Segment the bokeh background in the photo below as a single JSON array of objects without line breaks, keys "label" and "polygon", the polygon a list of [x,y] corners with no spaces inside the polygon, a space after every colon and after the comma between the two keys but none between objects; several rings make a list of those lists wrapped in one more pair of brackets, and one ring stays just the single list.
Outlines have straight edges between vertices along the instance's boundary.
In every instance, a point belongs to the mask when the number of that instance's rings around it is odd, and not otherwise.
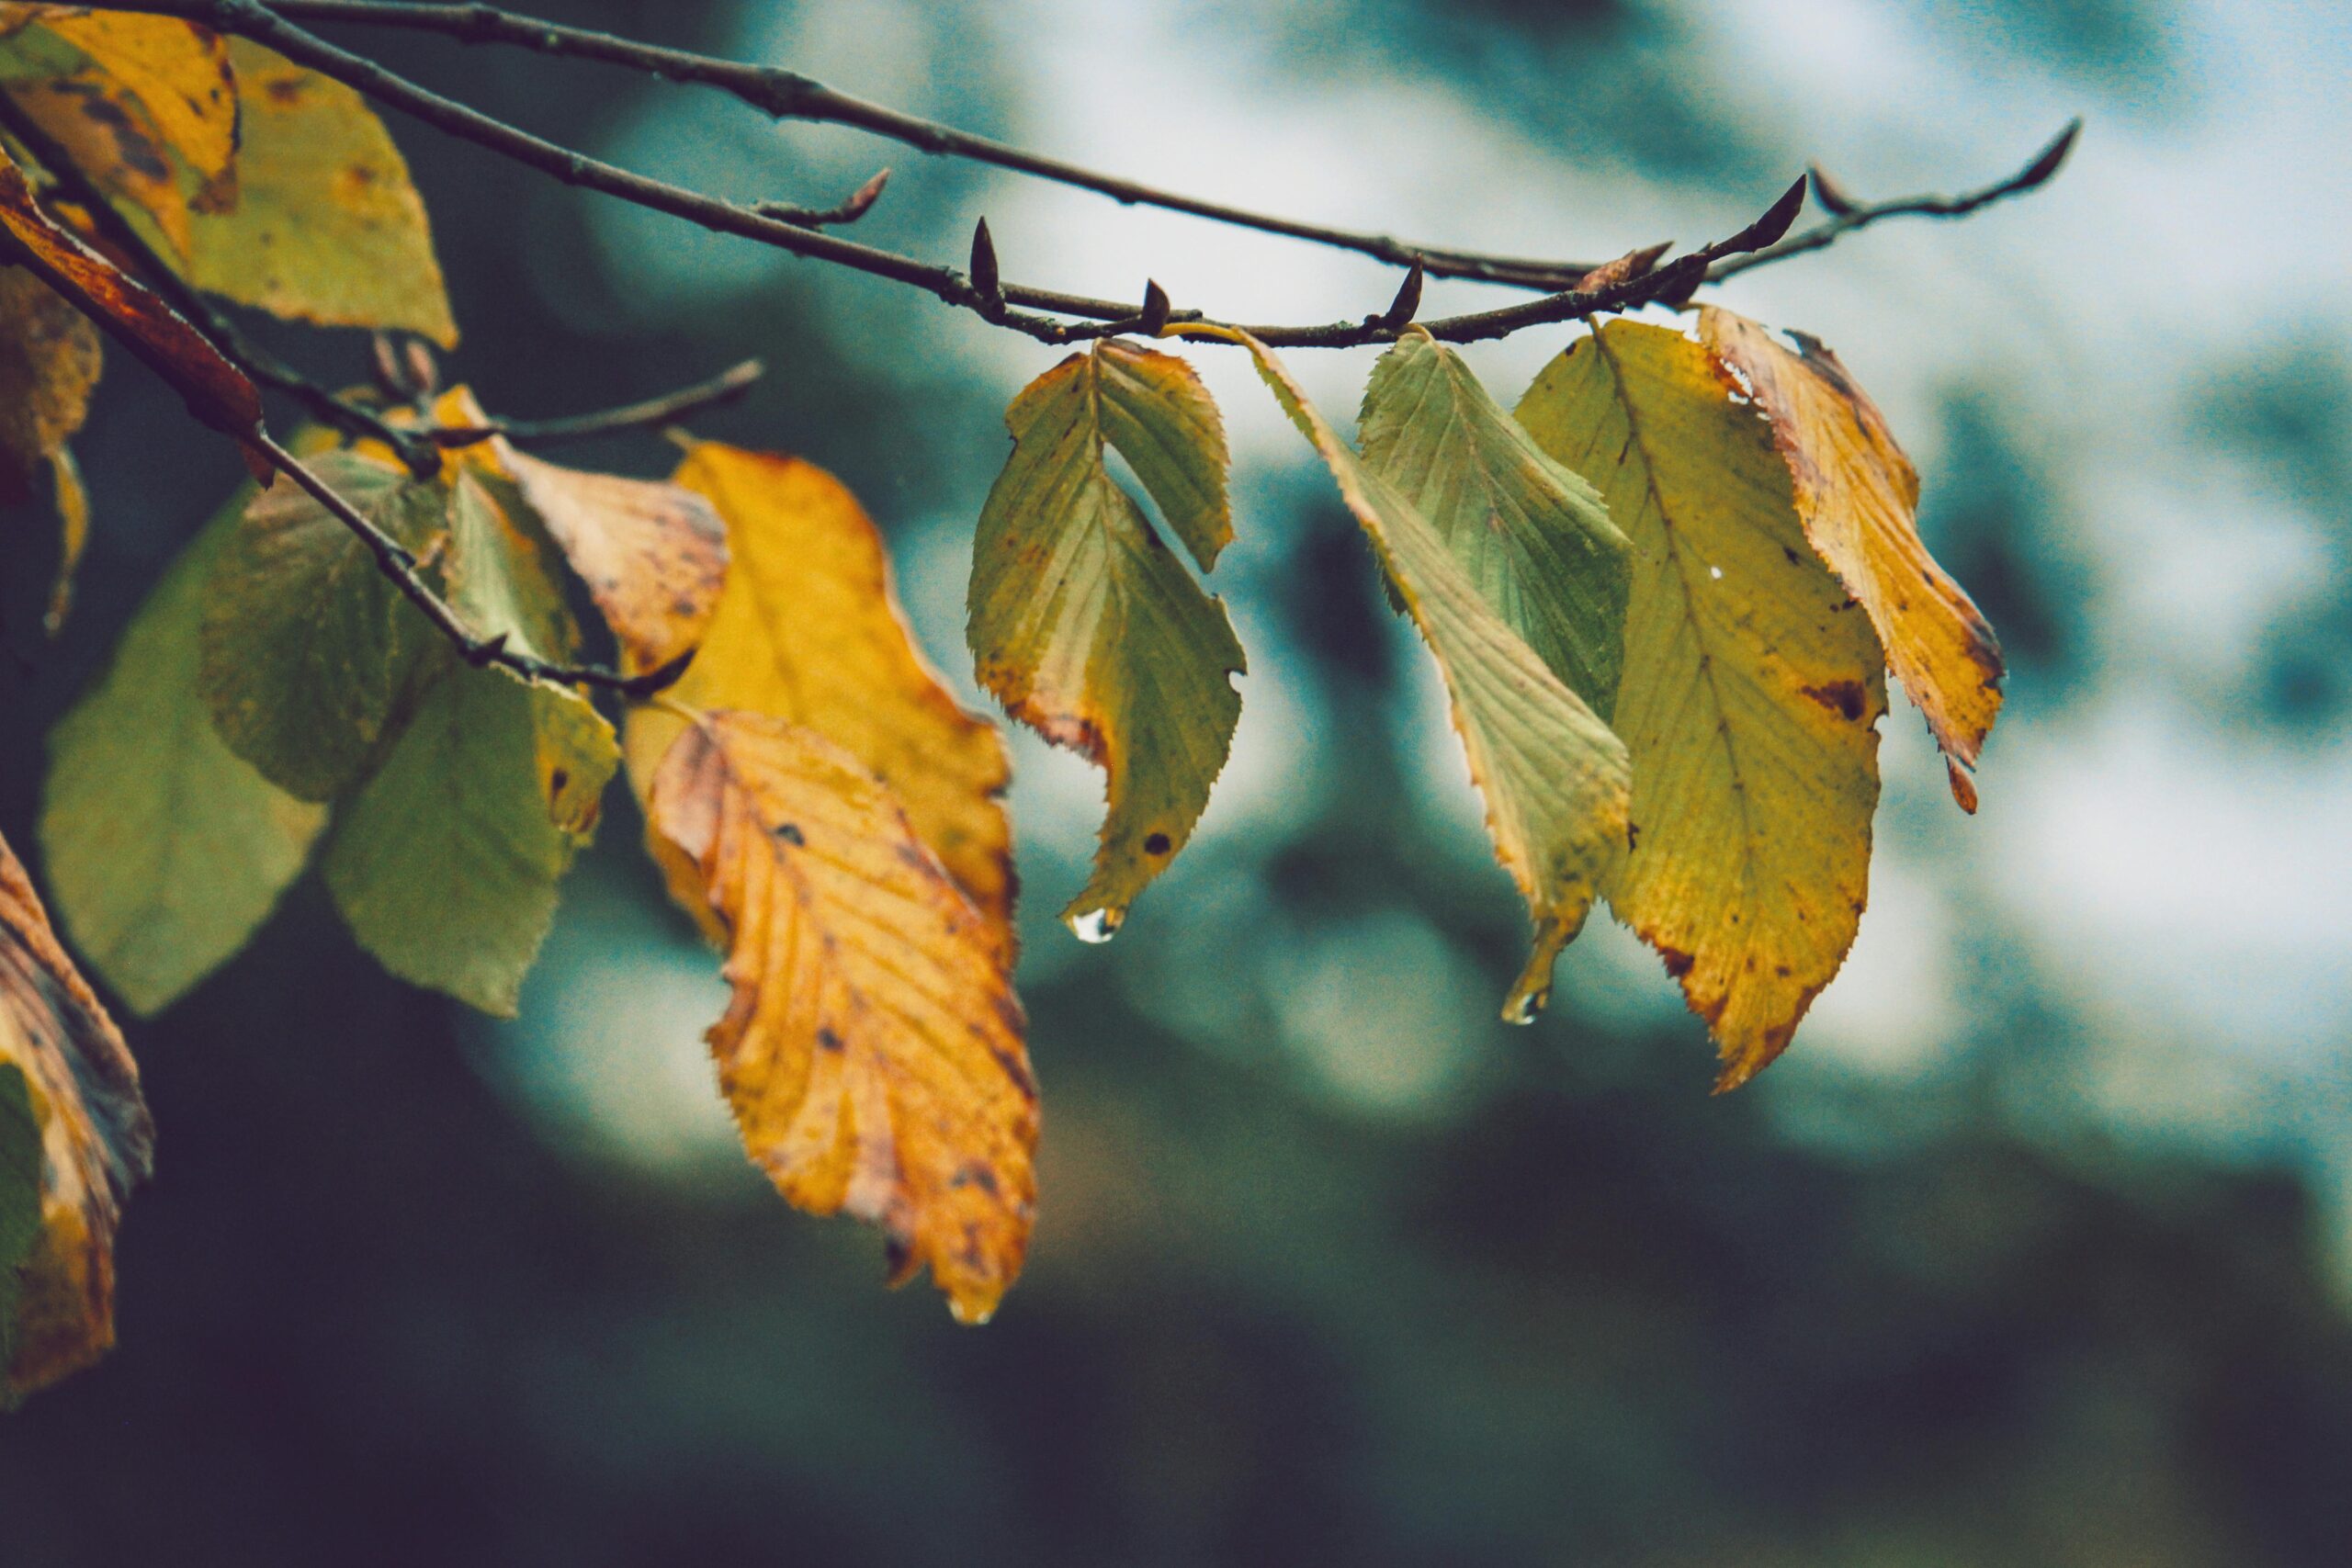
[{"label": "bokeh background", "polygon": [[[988,1329],[958,1330],[926,1285],[885,1294],[872,1234],[791,1213],[741,1160],[697,1038],[721,1002],[713,960],[661,897],[619,793],[514,1024],[489,1024],[383,977],[306,885],[250,953],[135,1040],[161,1131],[159,1177],[129,1211],[115,1356],[0,1425],[0,1560],[11,1565],[854,1563],[2344,1564],[2352,1530],[2352,19],[2339,6],[2106,0],[1012,0],[537,1],[549,16],[800,69],[862,95],[1181,189],[1433,241],[1589,258],[1736,227],[1813,158],[1865,197],[1973,185],[2013,168],[2074,113],[2089,128],[2054,186],[1962,224],[1894,223],[1736,283],[1727,303],[1829,340],[1878,397],[1926,473],[1925,532],[2000,628],[2013,671],[1974,820],[1952,810],[1917,715],[1897,699],[1863,934],[1783,1062],[1738,1095],[1710,1099],[1711,1050],[1651,956],[1597,918],[1532,1031],[1493,1021],[1523,916],[1487,853],[1435,682],[1323,478],[1231,354],[1198,354],[1234,435],[1240,541],[1214,575],[1251,653],[1240,741],[1194,844],[1110,948],[1081,947],[1050,919],[1079,882],[1101,803],[1096,774],[1023,739],[1014,799],[1029,908],[1022,976],[1046,1098],[1045,1201],[1028,1275]],[[804,455],[847,478],[888,531],[919,635],[958,682],[968,528],[1003,451],[1002,403],[1054,355],[901,292],[570,192],[395,120],[432,209],[468,342],[449,372],[521,416],[618,402],[762,354],[771,378],[705,432]],[[1101,294],[1170,293],[1245,319],[1328,319],[1385,305],[1396,279],[1377,265],[1029,185],[829,128],[774,127],[720,96],[429,39],[367,40],[401,68],[561,141],[731,195],[827,204],[886,163],[899,173],[860,236],[954,260],[985,212],[1011,276]],[[83,452],[100,514],[76,618],[54,645],[15,614],[1,670],[0,831],[28,844],[46,731],[164,562],[233,482],[232,460],[119,356]],[[1327,410],[1352,411],[1370,353],[1290,356]],[[1568,335],[1556,330],[1475,352],[1507,400]],[[360,339],[272,333],[325,374],[361,377]],[[581,456],[650,474],[666,449],[636,437]],[[1499,298],[1448,284],[1431,310]]]}]

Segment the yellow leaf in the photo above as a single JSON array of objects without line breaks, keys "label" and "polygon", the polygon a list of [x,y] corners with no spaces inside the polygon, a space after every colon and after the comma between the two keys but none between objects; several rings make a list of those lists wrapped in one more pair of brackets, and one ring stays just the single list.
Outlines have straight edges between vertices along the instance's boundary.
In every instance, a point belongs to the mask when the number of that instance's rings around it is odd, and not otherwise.
[{"label": "yellow leaf", "polygon": [[1894,670],[1950,761],[1954,795],[1965,810],[1974,810],[1975,788],[1958,769],[1975,765],[2001,704],[2002,657],[1991,628],[1964,591],[1931,559],[1917,531],[1918,477],[1875,407],[1832,352],[1808,335],[1791,333],[1798,347],[1792,354],[1757,322],[1715,307],[1700,310],[1700,337],[1717,356],[1736,372],[1770,422],[1773,436],[1794,478],[1795,503],[1808,539],[1870,616]]},{"label": "yellow leaf", "polygon": [[[724,589],[692,666],[667,694],[683,706],[761,712],[815,730],[855,757],[896,795],[921,837],[968,895],[1010,953],[1014,884],[1009,824],[999,798],[1009,779],[1009,765],[996,728],[963,710],[920,653],[897,604],[882,536],[846,488],[826,471],[805,462],[705,442],[695,446],[676,474],[677,482],[709,502],[726,522],[730,557]],[[684,724],[674,714],[640,708],[628,720],[628,748],[632,775],[642,785]]]},{"label": "yellow leaf", "polygon": [[22,867],[4,841],[0,843],[0,1063],[22,1073],[38,1136],[39,1230],[20,1265],[14,1325],[0,1325],[10,1351],[0,1395],[9,1399],[43,1387],[93,1362],[112,1345],[113,1244],[123,1198],[151,1168],[152,1128],[134,1064],[113,1024],[62,948]]},{"label": "yellow leaf", "polygon": [[1599,887],[1623,856],[1627,836],[1628,763],[1625,745],[1489,605],[1441,533],[1404,495],[1370,470],[1312,406],[1276,358],[1257,340],[1237,332],[1280,404],[1322,458],[1439,664],[1473,779],[1486,801],[1487,826],[1498,860],[1528,903],[1534,928],[1531,954],[1502,1009],[1508,1021],[1531,1022],[1548,997],[1554,961],[1581,929]]},{"label": "yellow leaf", "polygon": [[1020,1270],[1033,1218],[1037,1106],[1006,948],[911,830],[890,794],[851,755],[811,731],[766,716],[717,712],[680,735],[655,775],[648,808],[651,829],[694,863],[727,938],[732,1004],[708,1037],[749,1154],[791,1202],[816,1214],[843,1212],[884,1229],[896,1281],[926,1263],[959,1320],[984,1321]]},{"label": "yellow leaf", "polygon": [[161,142],[175,152],[203,181],[217,181],[232,172],[238,146],[238,103],[227,48],[220,36],[192,22],[168,17],[102,13],[77,13],[62,8],[44,14],[40,25],[83,51],[109,80],[135,99]]},{"label": "yellow leaf", "polygon": [[1783,1049],[1806,1007],[1844,960],[1866,897],[1871,823],[1878,792],[1875,724],[1885,709],[1880,648],[1866,618],[1805,543],[1787,473],[1763,419],[1743,403],[1708,350],[1667,328],[1619,321],[1577,342],[1537,378],[1517,415],[1540,446],[1598,489],[1635,549],[1623,677],[1612,718],[1632,754],[1634,850],[1608,893],[1614,910],[1659,953],[1716,1040],[1724,1061],[1720,1088],[1743,1082]]},{"label": "yellow leaf", "polygon": [[238,39],[230,44],[243,116],[238,200],[231,210],[200,214],[194,220],[187,276],[199,288],[288,318],[324,325],[413,330],[447,349],[458,339],[423,203],[397,146],[364,99],[350,88]]},{"label": "yellow leaf", "polygon": [[54,457],[84,423],[103,361],[99,331],[81,312],[28,270],[9,266],[0,270],[0,500],[20,502],[30,493],[31,479],[41,466]]},{"label": "yellow leaf", "polygon": [[1241,705],[1230,680],[1247,662],[1222,604],[1202,590],[1106,467],[1106,440],[1126,457],[1186,547],[1205,569],[1230,533],[1225,501],[1226,448],[1215,406],[1189,367],[1175,357],[1111,339],[1062,361],[1023,389],[1006,413],[1015,446],[988,498],[975,533],[967,631],[978,678],[1015,717],[1052,742],[1077,750],[1106,772],[1106,813],[1091,877],[1063,914],[1080,937],[1102,941],[1190,838],[1227,756]]}]

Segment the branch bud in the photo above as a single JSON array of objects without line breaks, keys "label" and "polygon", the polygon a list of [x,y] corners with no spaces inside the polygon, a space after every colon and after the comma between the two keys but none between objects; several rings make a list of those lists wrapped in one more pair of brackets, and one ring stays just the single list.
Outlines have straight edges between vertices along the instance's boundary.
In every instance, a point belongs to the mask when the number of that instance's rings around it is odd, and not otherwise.
[{"label": "branch bud", "polygon": [[1404,278],[1391,304],[1379,319],[1379,325],[1388,330],[1400,332],[1413,321],[1419,311],[1425,280],[1425,269],[1422,262],[1417,258]]},{"label": "branch bud", "polygon": [[977,224],[972,240],[969,271],[972,284],[988,310],[1000,312],[1004,307],[999,263],[986,220],[982,217]]},{"label": "branch bud", "polygon": [[1170,298],[1161,287],[1154,280],[1148,279],[1139,321],[1139,330],[1147,335],[1159,337],[1167,326],[1171,308]]}]

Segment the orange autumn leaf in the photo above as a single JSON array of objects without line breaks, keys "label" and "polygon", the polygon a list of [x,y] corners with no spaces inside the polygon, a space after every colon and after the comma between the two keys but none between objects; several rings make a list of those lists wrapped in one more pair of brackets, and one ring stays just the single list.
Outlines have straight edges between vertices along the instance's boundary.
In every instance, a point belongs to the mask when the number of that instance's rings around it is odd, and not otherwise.
[{"label": "orange autumn leaf", "polygon": [[1792,333],[1795,353],[1781,345],[1764,326],[1717,307],[1699,311],[1700,336],[1714,355],[1739,376],[1765,415],[1795,481],[1796,505],[1807,539],[1868,615],[1884,648],[1888,664],[1922,712],[1948,761],[1955,799],[1968,811],[1975,809],[1975,788],[1961,770],[1975,765],[2002,701],[2003,658],[1989,624],[1960,586],[1930,558],[1917,530],[1919,478],[1876,407],[1831,351],[1806,334]]},{"label": "orange autumn leaf", "polygon": [[[827,471],[798,459],[704,442],[694,446],[675,475],[679,484],[708,500],[727,524],[730,558],[725,588],[694,662],[667,695],[682,706],[763,713],[808,727],[849,751],[895,794],[916,830],[1010,948],[1014,886],[1010,825],[1000,799],[1011,772],[996,728],[963,710],[917,648],[895,597],[883,538],[854,497]],[[672,714],[648,708],[629,721],[629,752],[634,777],[647,779],[681,726]]]},{"label": "orange autumn leaf", "polygon": [[0,1179],[37,1182],[38,1223],[22,1257],[3,1259],[18,1271],[0,1303],[14,1295],[13,1321],[0,1322],[0,1342],[9,1352],[0,1374],[0,1404],[44,1387],[94,1362],[113,1344],[113,1242],[124,1196],[151,1171],[152,1127],[134,1065],[117,1030],[62,949],[21,864],[0,840],[0,1077],[23,1077],[17,1125],[0,1134]]},{"label": "orange autumn leaf", "polygon": [[927,1264],[959,1321],[985,1321],[1020,1270],[1033,1218],[1038,1111],[1007,948],[917,837],[891,795],[848,752],[810,730],[768,716],[715,712],[679,736],[654,777],[648,807],[651,831],[693,863],[725,937],[733,1003],[708,1036],[748,1153],[794,1204],[817,1214],[843,1212],[883,1229],[889,1244],[894,1282]]}]

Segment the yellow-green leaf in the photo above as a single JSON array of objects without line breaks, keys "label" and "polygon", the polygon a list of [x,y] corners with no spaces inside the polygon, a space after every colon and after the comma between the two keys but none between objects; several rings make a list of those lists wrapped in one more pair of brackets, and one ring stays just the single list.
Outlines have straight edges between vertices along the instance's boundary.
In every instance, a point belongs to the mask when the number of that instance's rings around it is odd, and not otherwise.
[{"label": "yellow-green leaf", "polygon": [[1892,669],[1920,710],[1949,762],[1953,792],[1965,810],[1974,811],[1975,790],[1960,769],[1974,767],[1999,709],[2004,665],[1993,630],[1962,588],[1930,558],[1917,530],[1919,478],[1875,406],[1831,351],[1809,335],[1791,333],[1798,351],[1783,348],[1758,322],[1707,306],[1699,312],[1701,340],[1736,374],[1770,421],[1774,438],[1792,474],[1797,511],[1814,547],[1871,617]]},{"label": "yellow-green leaf", "polygon": [[1630,546],[1589,483],[1547,457],[1485,390],[1458,353],[1413,330],[1374,366],[1360,415],[1364,466],[1410,502],[1445,541],[1490,606],[1597,715],[1606,718],[1613,704],[1622,666],[1623,621],[1630,580]]},{"label": "yellow-green leaf", "polygon": [[[5,842],[0,842],[0,1078],[10,1069],[21,1077],[24,1100],[0,1109],[0,1189],[15,1187],[7,1249],[14,1251],[16,1294],[0,1376],[0,1404],[7,1404],[94,1362],[113,1344],[114,1238],[128,1190],[150,1172],[153,1131],[134,1064],[115,1027],[60,945],[25,872]],[[28,1245],[22,1234],[25,1173],[28,1163],[25,1111],[37,1133],[39,1231]]]},{"label": "yellow-green leaf", "polygon": [[914,833],[892,796],[852,755],[811,731],[770,716],[718,712],[679,735],[653,780],[648,813],[652,829],[694,864],[726,941],[732,1005],[708,1036],[748,1153],[792,1203],[817,1214],[844,1212],[885,1231],[896,1281],[926,1263],[959,1320],[984,1321],[1020,1271],[1034,1215],[1037,1100],[1023,1045],[1025,1021],[1010,986],[1011,953]]},{"label": "yellow-green leaf", "polygon": [[1486,800],[1487,825],[1498,859],[1528,902],[1534,929],[1532,954],[1505,1002],[1503,1017],[1530,1022],[1547,999],[1555,956],[1581,929],[1599,887],[1624,857],[1627,835],[1628,764],[1625,748],[1589,707],[1487,604],[1439,531],[1408,499],[1367,468],[1307,400],[1271,351],[1243,333],[1235,334],[1249,349],[1275,397],[1329,468],[1400,598],[1433,652],[1447,686],[1472,777]]},{"label": "yellow-green leaf", "polygon": [[[391,735],[425,657],[440,646],[439,634],[381,572],[369,548],[305,492],[282,481],[254,501],[208,575],[198,687],[227,745],[282,788],[304,800],[328,800],[365,773]],[[345,451],[316,457],[313,470],[377,525],[420,558],[431,557],[448,536],[449,488]]]},{"label": "yellow-green leaf", "polygon": [[1540,374],[1517,415],[1543,448],[1592,482],[1634,546],[1634,570],[1615,726],[1632,751],[1634,850],[1608,892],[1615,911],[1658,952],[1720,1046],[1724,1089],[1743,1082],[1783,1049],[1810,1000],[1835,974],[1853,938],[1866,895],[1871,816],[1877,797],[1876,722],[1885,709],[1880,649],[1867,619],[1808,546],[1770,430],[1705,348],[1668,328],[1618,321],[1577,343]]},{"label": "yellow-green leaf", "polygon": [[238,101],[227,47],[220,36],[193,22],[170,17],[89,12],[58,6],[42,14],[39,26],[74,47],[136,103],[159,141],[177,154],[199,178],[210,183],[231,174],[238,149]]},{"label": "yellow-green leaf", "polygon": [[1106,770],[1107,812],[1091,878],[1064,913],[1080,934],[1099,940],[1116,930],[1129,906],[1189,839],[1228,752],[1241,701],[1230,680],[1246,663],[1222,605],[1201,589],[1105,466],[1106,438],[1133,464],[1198,558],[1208,562],[1230,531],[1223,511],[1225,451],[1213,407],[1182,360],[1114,341],[1067,359],[1026,387],[1007,412],[1015,448],[990,492],[976,531],[967,630],[979,681],[1021,721]]},{"label": "yellow-green leaf", "polygon": [[394,974],[504,1017],[514,1013],[520,985],[552,924],[559,885],[594,818],[594,803],[619,763],[613,730],[581,696],[562,688],[526,681],[499,667],[471,668],[450,658],[382,766],[339,812],[322,864],[328,887],[356,937]]},{"label": "yellow-green leaf", "polygon": [[177,18],[78,12],[67,7],[7,6],[0,19],[0,89],[102,191],[130,203],[130,211],[177,256],[187,256],[194,211],[232,200],[238,108],[226,50],[219,35]]},{"label": "yellow-green leaf", "polygon": [[83,955],[135,1011],[148,1015],[169,1004],[242,947],[304,864],[326,813],[274,787],[220,741],[196,684],[204,597],[213,561],[237,528],[246,500],[240,494],[176,560],[126,630],[102,678],[54,728],[40,830],[49,879],[61,917]]},{"label": "yellow-green leaf", "polygon": [[[805,461],[705,442],[693,446],[675,479],[724,518],[731,553],[723,592],[692,665],[667,695],[684,707],[763,713],[807,727],[845,749],[892,791],[917,832],[1009,944],[1014,886],[1009,823],[1000,799],[1010,772],[997,729],[963,710],[919,651],[896,601],[883,537],[854,497],[832,475]],[[645,785],[684,723],[674,714],[646,707],[630,716],[628,742],[633,776]],[[680,892],[690,908],[706,902],[688,884]]]},{"label": "yellow-green leaf", "polygon": [[193,221],[187,276],[199,288],[287,318],[326,325],[409,330],[452,348],[458,337],[424,205],[400,152],[379,120],[356,91],[241,39],[230,42],[243,118],[237,201],[229,211],[198,214]]}]

